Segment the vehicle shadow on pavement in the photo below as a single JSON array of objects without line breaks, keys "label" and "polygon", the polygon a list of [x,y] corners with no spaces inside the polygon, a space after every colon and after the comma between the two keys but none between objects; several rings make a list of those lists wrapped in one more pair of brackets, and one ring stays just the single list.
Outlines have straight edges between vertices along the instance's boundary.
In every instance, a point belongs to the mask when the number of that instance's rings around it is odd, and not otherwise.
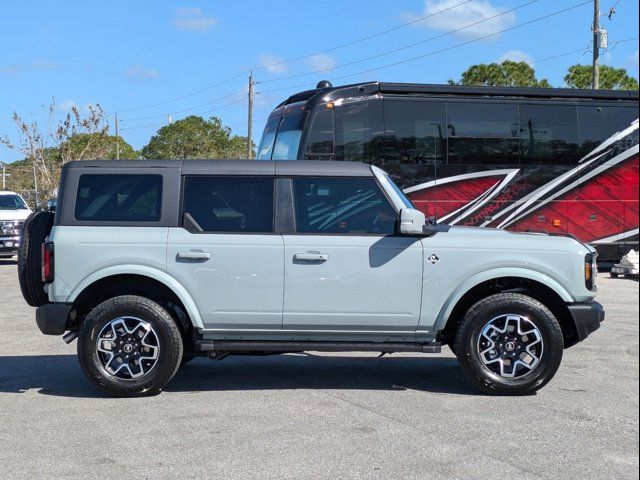
[{"label": "vehicle shadow on pavement", "polygon": [[17,265],[17,259],[10,259],[2,258],[4,259],[0,259],[0,266],[11,265]]},{"label": "vehicle shadow on pavement", "polygon": [[[296,354],[259,357],[232,356],[220,361],[212,361],[205,358],[197,358],[180,370],[166,388],[165,392],[227,391],[306,389],[413,390],[448,394],[479,395],[467,381],[454,358],[434,357],[384,357],[316,356],[312,354]],[[35,390],[42,394],[53,396],[95,398],[108,396],[100,391],[87,380],[80,368],[75,355],[44,355],[40,356],[0,356],[0,393],[24,393],[30,390]]]}]

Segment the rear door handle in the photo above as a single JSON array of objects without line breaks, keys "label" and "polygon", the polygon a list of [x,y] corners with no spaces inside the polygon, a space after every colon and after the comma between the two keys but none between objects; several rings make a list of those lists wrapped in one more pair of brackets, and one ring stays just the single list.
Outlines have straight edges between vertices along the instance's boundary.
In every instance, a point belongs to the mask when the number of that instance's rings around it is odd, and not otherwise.
[{"label": "rear door handle", "polygon": [[192,251],[185,251],[181,252],[178,252],[177,257],[179,259],[193,261],[205,261],[210,260],[212,256],[210,252]]},{"label": "rear door handle", "polygon": [[329,257],[327,254],[315,253],[296,253],[294,256],[294,261],[307,262],[319,263],[323,263],[327,261]]}]

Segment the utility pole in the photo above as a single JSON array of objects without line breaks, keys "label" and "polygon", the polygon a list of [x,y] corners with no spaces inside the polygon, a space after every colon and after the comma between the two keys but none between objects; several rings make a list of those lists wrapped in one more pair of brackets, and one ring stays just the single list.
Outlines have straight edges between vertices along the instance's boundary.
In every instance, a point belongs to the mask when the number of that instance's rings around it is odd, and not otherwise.
[{"label": "utility pole", "polygon": [[252,72],[251,70],[249,75],[248,98],[248,115],[247,138],[247,158],[252,159],[253,152],[252,149],[252,126],[253,108],[254,86],[254,82]]},{"label": "utility pole", "polygon": [[599,0],[594,0],[594,6],[593,35],[593,51],[592,74],[592,89],[599,89],[599,53],[600,47],[599,43],[600,33],[599,16],[600,18],[599,4]]},{"label": "utility pole", "polygon": [[116,146],[116,159],[119,160],[120,158],[119,134],[119,128],[118,115],[116,111],[115,116],[115,126]]},{"label": "utility pole", "polygon": [[12,176],[11,175],[6,173],[6,166],[3,162],[2,167],[2,190],[6,190],[6,177]]},{"label": "utility pole", "polygon": [[37,173],[36,168],[35,161],[34,159],[33,166],[33,178],[34,182],[35,198],[35,202],[36,208],[39,208],[39,195],[38,188]]}]

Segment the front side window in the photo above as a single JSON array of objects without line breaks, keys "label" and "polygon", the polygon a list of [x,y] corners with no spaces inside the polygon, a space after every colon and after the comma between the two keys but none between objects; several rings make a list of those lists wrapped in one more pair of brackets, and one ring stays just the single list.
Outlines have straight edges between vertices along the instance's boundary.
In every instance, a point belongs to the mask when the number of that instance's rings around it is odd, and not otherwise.
[{"label": "front side window", "polygon": [[305,159],[314,160],[332,159],[334,152],[334,137],[333,112],[330,108],[317,111],[312,122],[306,149]]},{"label": "front side window", "polygon": [[161,216],[162,177],[159,175],[93,174],[80,175],[75,206],[75,219],[81,221],[136,222],[152,222],[159,221]]},{"label": "front side window", "polygon": [[0,195],[0,210],[15,210],[26,209],[28,208],[21,197],[19,195],[11,194],[6,195]]},{"label": "front side window", "polygon": [[273,149],[272,159],[277,160],[293,160],[297,159],[304,121],[304,112],[298,114],[290,115],[283,117],[277,132]]},{"label": "front side window", "polygon": [[203,232],[258,233],[269,233],[273,231],[273,178],[269,177],[195,176],[185,178],[183,206],[185,214],[189,214]]},{"label": "front side window", "polygon": [[295,209],[296,231],[300,233],[323,234],[344,234],[357,235],[368,234],[391,235],[395,233],[396,213],[373,178],[336,178],[320,177],[318,178],[299,178],[293,179]]}]

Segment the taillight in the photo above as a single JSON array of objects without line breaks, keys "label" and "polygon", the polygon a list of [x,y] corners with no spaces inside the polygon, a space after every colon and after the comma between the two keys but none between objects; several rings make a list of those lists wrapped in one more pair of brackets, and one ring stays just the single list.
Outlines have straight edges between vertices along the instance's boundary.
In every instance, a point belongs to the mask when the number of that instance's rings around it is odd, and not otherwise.
[{"label": "taillight", "polygon": [[584,269],[585,285],[587,289],[592,291],[595,290],[596,285],[597,269],[597,253],[591,253],[586,255],[584,265]]},{"label": "taillight", "polygon": [[41,245],[42,259],[42,281],[46,284],[54,282],[54,246],[53,242],[46,242]]}]

